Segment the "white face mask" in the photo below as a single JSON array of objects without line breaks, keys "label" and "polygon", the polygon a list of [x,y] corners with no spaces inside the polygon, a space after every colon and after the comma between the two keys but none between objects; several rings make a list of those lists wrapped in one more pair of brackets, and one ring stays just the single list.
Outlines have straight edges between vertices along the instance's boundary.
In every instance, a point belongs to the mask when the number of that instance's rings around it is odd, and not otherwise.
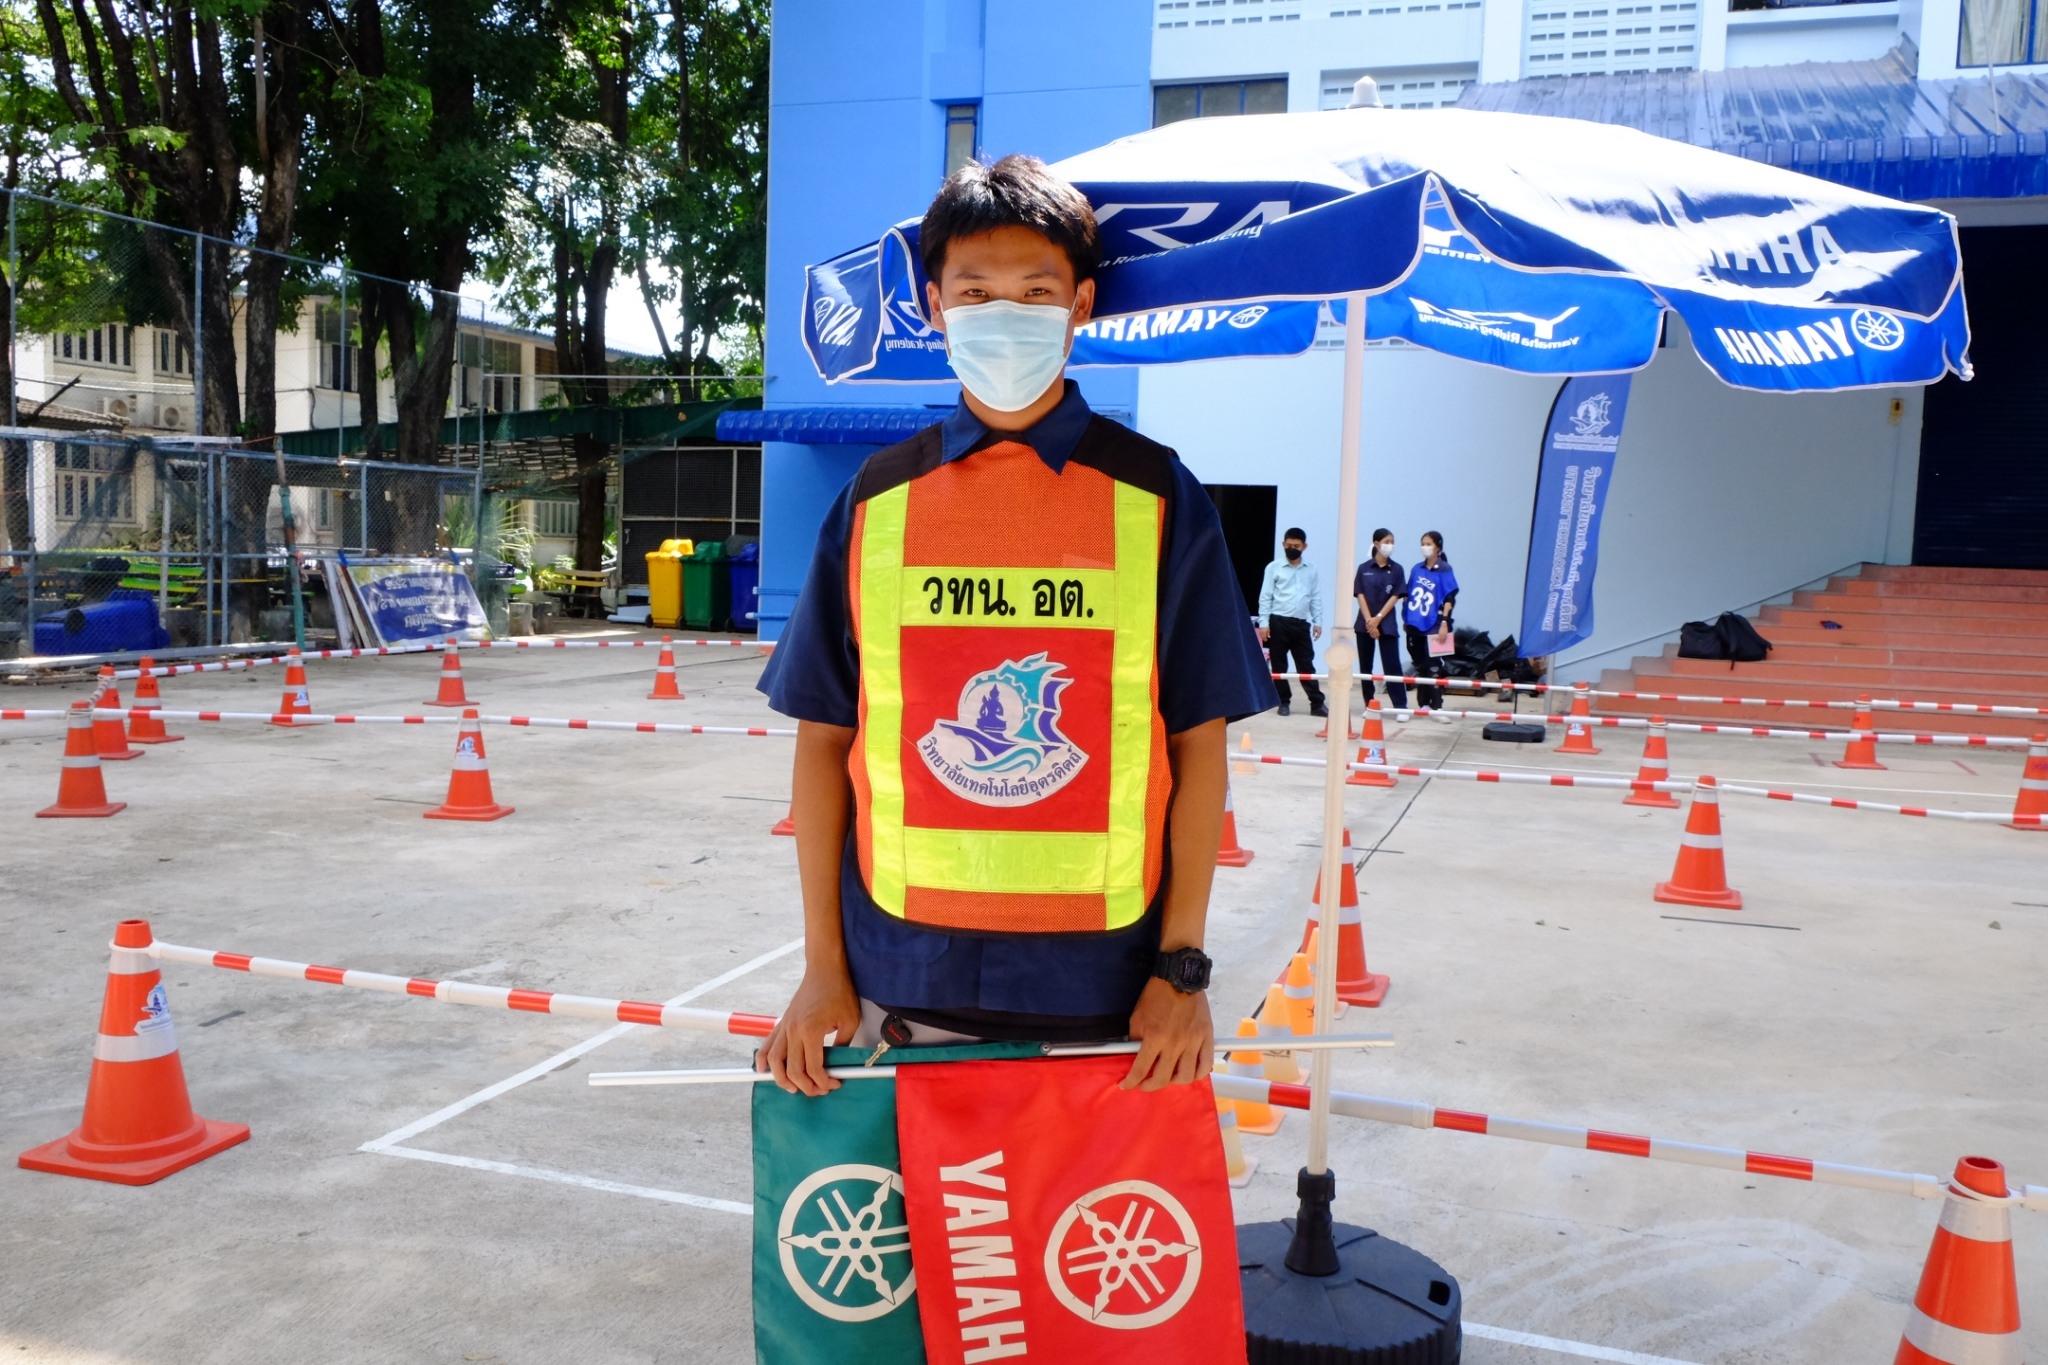
[{"label": "white face mask", "polygon": [[1375,551],[1378,555],[1390,559],[1394,548],[1391,542],[1376,543]]},{"label": "white face mask", "polygon": [[1054,305],[1028,305],[1004,300],[944,309],[948,361],[965,388],[988,407],[1002,413],[1023,410],[1044,395],[1061,372],[1067,355],[1070,310]]}]

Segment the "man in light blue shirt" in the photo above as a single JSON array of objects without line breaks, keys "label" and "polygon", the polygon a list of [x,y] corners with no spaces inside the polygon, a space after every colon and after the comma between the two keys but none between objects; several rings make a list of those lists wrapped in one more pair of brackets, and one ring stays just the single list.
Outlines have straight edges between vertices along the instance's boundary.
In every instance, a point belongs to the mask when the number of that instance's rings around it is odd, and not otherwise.
[{"label": "man in light blue shirt", "polygon": [[[1303,559],[1307,537],[1299,527],[1291,527],[1283,534],[1283,558],[1269,563],[1265,572],[1258,606],[1260,642],[1267,647],[1271,671],[1276,674],[1313,672],[1313,641],[1320,638],[1324,623],[1324,609],[1318,572]],[[1328,715],[1319,683],[1306,678],[1301,681],[1313,717]],[[1287,679],[1275,677],[1279,715],[1290,715],[1291,691]]]}]

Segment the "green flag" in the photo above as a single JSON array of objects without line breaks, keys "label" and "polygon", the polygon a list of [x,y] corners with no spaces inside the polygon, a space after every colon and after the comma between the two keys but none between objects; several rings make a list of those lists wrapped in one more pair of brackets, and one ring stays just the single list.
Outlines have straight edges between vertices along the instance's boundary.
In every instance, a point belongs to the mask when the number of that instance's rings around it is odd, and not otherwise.
[{"label": "green flag", "polygon": [[[921,1365],[925,1358],[912,1266],[897,1135],[896,1087],[892,1080],[855,1080],[820,1098],[787,1094],[771,1084],[756,1084],[752,1096],[755,1208],[752,1280],[757,1365]],[[1037,1043],[892,1048],[886,1059],[892,1064],[1040,1056]],[[825,1051],[829,1066],[858,1066],[870,1055],[865,1049],[833,1048]]]}]

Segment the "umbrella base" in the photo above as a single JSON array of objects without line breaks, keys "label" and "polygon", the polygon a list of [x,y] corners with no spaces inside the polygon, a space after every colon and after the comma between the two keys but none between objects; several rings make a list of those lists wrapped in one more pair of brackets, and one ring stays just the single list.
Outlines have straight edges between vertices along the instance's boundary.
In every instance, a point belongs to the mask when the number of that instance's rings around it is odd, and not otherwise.
[{"label": "umbrella base", "polygon": [[1461,1292],[1457,1281],[1434,1261],[1371,1230],[1330,1221],[1333,1176],[1313,1177],[1304,1170],[1299,1179],[1301,1210],[1298,1218],[1237,1227],[1249,1365],[1457,1365],[1462,1350]]},{"label": "umbrella base", "polygon": [[1545,725],[1530,723],[1490,722],[1482,728],[1482,739],[1501,742],[1532,744],[1545,742],[1547,737]]}]

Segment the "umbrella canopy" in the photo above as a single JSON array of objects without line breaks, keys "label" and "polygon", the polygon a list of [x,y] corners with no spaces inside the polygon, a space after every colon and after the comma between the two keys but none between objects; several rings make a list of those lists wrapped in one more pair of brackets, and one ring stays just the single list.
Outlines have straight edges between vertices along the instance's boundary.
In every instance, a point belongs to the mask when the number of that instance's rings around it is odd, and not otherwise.
[{"label": "umbrella canopy", "polygon": [[[1969,377],[1959,248],[1952,216],[1629,129],[1581,121],[1462,110],[1397,111],[1378,108],[1184,121],[1128,137],[1053,165],[1093,203],[1104,236],[1096,319],[1077,336],[1074,364],[1147,364],[1307,350],[1329,298],[1368,294],[1368,332],[1525,373],[1583,374],[1629,371],[1651,361],[1667,309],[1684,318],[1701,359],[1729,385],[1783,392],[1931,383],[1951,371]],[[916,220],[807,272],[804,341],[821,374],[830,381],[921,382],[951,378],[942,340],[926,319]]]}]

